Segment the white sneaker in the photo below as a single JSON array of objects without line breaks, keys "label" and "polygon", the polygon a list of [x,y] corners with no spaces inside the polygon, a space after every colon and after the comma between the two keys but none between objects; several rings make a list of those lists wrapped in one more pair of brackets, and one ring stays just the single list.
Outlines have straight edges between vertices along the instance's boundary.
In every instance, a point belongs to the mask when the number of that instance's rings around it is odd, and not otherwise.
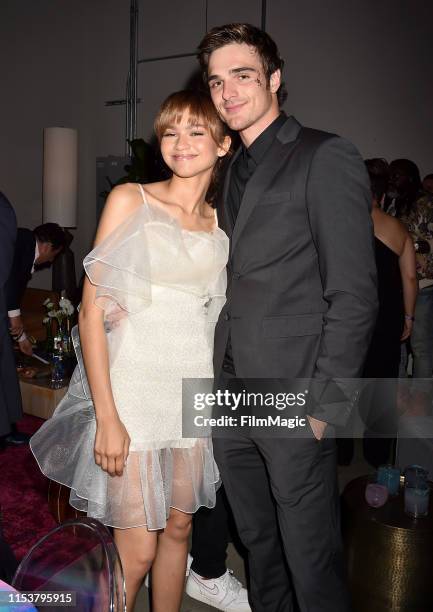
[{"label": "white sneaker", "polygon": [[224,575],[216,579],[203,579],[191,569],[186,584],[186,592],[190,597],[224,612],[251,612],[251,608],[248,602],[247,590],[243,588],[241,583],[234,577],[232,570],[227,570]]},{"label": "white sneaker", "polygon": [[190,573],[191,570],[190,570],[193,559],[193,557],[188,552],[187,561],[186,576],[188,577]]},{"label": "white sneaker", "polygon": [[[188,577],[190,572],[190,568],[193,560],[192,556],[188,553],[187,560],[186,577]],[[146,588],[149,588],[150,572],[148,572],[145,577],[145,579],[144,583]]]}]

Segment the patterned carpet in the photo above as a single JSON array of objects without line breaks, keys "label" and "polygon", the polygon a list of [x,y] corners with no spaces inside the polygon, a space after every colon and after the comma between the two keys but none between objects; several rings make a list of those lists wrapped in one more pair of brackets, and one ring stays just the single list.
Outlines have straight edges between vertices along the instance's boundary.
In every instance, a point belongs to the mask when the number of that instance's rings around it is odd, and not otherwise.
[{"label": "patterned carpet", "polygon": [[[55,520],[50,514],[47,501],[48,481],[41,473],[28,445],[24,445],[17,447],[8,447],[0,453],[0,505],[2,516],[3,535],[19,561],[33,544],[49,531],[56,526]],[[42,425],[43,420],[33,416],[26,415],[18,424],[19,431],[32,435]]]}]

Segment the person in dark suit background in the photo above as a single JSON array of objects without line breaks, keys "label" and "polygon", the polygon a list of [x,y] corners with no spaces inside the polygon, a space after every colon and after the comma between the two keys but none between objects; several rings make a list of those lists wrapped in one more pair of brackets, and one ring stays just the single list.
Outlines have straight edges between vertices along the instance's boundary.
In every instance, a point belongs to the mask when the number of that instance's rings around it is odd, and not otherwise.
[{"label": "person in dark suit background", "polygon": [[8,315],[11,335],[17,341],[21,351],[27,355],[32,355],[32,346],[25,333],[20,310],[21,301],[27,285],[32,276],[33,272],[52,263],[58,254],[64,249],[67,239],[64,231],[57,223],[45,223],[37,227],[32,231],[25,228],[18,228],[12,266],[5,288]]},{"label": "person in dark suit background", "polygon": [[377,314],[377,296],[369,183],[363,160],[352,144],[335,135],[307,128],[279,111],[279,93],[283,63],[273,40],[264,32],[248,24],[231,24],[212,29],[199,45],[199,57],[216,109],[230,128],[239,132],[243,144],[233,157],[226,178],[220,223],[231,239],[227,299],[215,331],[214,372],[220,388],[230,388],[234,378],[248,389],[252,379],[312,379],[304,435],[289,434],[284,438],[258,438],[250,429],[230,438],[214,438],[215,455],[240,535],[248,551],[251,584],[250,601],[255,612],[293,612],[296,598],[301,612],[348,612],[351,606],[345,582],[339,521],[335,441],[332,437],[333,426],[346,423],[358,392],[330,384],[331,380],[359,378]]},{"label": "person in dark suit background", "polygon": [[14,248],[17,231],[16,217],[12,206],[4,194],[0,192],[0,450],[7,444],[6,439],[10,434],[14,424],[22,417],[22,411],[21,398],[11,338],[9,332],[9,327],[5,294],[5,286],[9,277],[14,255]]}]

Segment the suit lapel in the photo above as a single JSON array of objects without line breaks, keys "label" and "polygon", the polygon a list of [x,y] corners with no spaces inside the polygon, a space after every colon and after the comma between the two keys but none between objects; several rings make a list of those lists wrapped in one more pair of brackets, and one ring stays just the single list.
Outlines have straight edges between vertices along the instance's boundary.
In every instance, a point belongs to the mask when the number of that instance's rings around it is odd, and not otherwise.
[{"label": "suit lapel", "polygon": [[[288,157],[296,145],[296,139],[302,126],[293,117],[289,117],[278,133],[270,148],[267,152],[264,159],[258,166],[250,180],[248,182],[242,199],[240,208],[236,222],[231,237],[231,251],[233,252],[241,234],[249,218],[264,192],[280,169],[287,161]],[[227,195],[230,176],[228,173],[225,186],[225,196]]]}]

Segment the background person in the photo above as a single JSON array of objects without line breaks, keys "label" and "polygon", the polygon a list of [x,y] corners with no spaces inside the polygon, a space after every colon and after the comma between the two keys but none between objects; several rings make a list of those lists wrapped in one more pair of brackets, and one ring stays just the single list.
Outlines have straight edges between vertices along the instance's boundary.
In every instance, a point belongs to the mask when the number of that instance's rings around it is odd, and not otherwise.
[{"label": "background person", "polygon": [[416,269],[419,289],[415,311],[411,342],[413,361],[411,393],[411,409],[413,413],[425,414],[431,412],[432,400],[433,346],[433,194],[426,191],[421,191],[408,212],[402,219],[406,226],[415,245],[428,245],[429,248],[416,251]]},{"label": "background person", "polygon": [[16,429],[16,422],[22,418],[22,410],[20,389],[15,365],[15,361],[9,329],[5,291],[5,286],[9,277],[13,261],[17,228],[15,213],[9,201],[4,194],[0,192],[0,451],[8,444],[21,443],[25,441]]},{"label": "background person", "polygon": [[431,194],[433,194],[433,173],[429,174],[428,174],[423,178],[422,185],[423,190]]},{"label": "background person", "polygon": [[388,191],[383,204],[385,212],[400,219],[405,223],[405,218],[410,212],[419,194],[421,186],[421,182],[419,170],[417,166],[412,160],[401,158],[392,161],[389,166],[389,174]]},{"label": "background person", "polygon": [[32,231],[25,228],[18,228],[14,251],[12,267],[5,288],[10,330],[11,335],[18,342],[21,352],[32,355],[32,346],[25,333],[20,308],[22,299],[27,285],[33,274],[37,269],[45,264],[51,264],[66,245],[66,236],[64,230],[56,223],[46,223],[37,227]]},{"label": "background person", "polygon": [[[376,158],[365,161],[369,175],[372,195],[372,213],[375,241],[375,258],[378,276],[378,287],[379,309],[372,338],[364,365],[363,377],[376,379],[363,390],[359,403],[359,409],[367,425],[363,441],[364,455],[367,461],[375,467],[389,462],[391,450],[397,427],[397,383],[401,353],[401,343],[409,338],[412,332],[416,300],[418,288],[416,275],[415,252],[411,236],[402,222],[386,213],[381,208],[388,188],[389,166],[385,160]],[[347,465],[351,462],[353,455],[353,440],[349,438],[341,438],[337,441],[340,464]]]}]

